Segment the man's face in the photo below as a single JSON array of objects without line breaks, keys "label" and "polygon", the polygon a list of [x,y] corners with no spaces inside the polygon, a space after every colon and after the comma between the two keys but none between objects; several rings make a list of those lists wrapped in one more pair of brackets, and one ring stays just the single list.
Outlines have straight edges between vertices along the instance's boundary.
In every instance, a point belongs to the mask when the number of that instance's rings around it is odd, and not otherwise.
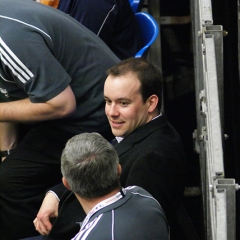
[{"label": "man's face", "polygon": [[108,118],[112,131],[115,136],[122,137],[126,136],[137,128],[146,123],[150,120],[148,112],[149,105],[147,100],[145,104],[140,93],[140,89],[141,83],[133,73],[127,73],[126,75],[118,76],[117,77],[110,75],[107,78],[104,87],[104,96],[106,103],[105,108],[105,112]]}]

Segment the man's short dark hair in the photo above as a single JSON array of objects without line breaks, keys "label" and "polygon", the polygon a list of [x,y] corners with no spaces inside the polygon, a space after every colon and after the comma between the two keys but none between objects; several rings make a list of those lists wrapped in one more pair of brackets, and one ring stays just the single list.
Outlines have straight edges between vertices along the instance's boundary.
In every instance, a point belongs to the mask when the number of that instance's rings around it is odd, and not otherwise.
[{"label": "man's short dark hair", "polygon": [[144,104],[148,98],[153,94],[157,95],[159,100],[157,107],[159,111],[161,109],[162,95],[162,72],[157,66],[143,58],[132,58],[134,57],[127,59],[120,62],[108,70],[107,73],[108,75],[117,76],[124,75],[130,72],[131,72],[135,73],[141,84],[140,92],[142,96]]}]

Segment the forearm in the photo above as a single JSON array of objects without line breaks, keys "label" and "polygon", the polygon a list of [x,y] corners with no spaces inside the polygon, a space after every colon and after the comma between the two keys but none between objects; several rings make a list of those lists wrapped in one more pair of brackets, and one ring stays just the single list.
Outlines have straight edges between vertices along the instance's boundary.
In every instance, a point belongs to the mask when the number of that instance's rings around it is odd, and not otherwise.
[{"label": "forearm", "polygon": [[0,103],[0,122],[34,122],[48,120],[56,119],[65,117],[70,114],[75,110],[76,106],[76,101],[74,96],[70,87],[68,87],[61,93],[55,97],[43,103],[32,103],[29,98],[12,102]]},{"label": "forearm", "polygon": [[29,99],[24,99],[22,100],[4,103],[0,103],[0,121],[3,122],[33,122],[46,120],[54,118],[56,118],[55,113],[52,113],[52,111],[50,107],[45,103],[31,103]]},{"label": "forearm", "polygon": [[33,222],[36,229],[40,234],[45,235],[49,234],[50,231],[52,227],[52,224],[50,220],[52,218],[54,218],[58,216],[58,211],[59,201],[53,193],[50,192],[46,194],[38,213],[36,217]]}]

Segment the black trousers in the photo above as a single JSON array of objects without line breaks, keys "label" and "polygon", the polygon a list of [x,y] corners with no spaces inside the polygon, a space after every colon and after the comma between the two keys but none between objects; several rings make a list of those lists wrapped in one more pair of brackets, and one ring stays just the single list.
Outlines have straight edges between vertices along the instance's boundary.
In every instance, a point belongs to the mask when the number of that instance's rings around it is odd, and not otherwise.
[{"label": "black trousers", "polygon": [[68,139],[70,139],[74,134],[54,127],[54,126],[42,124],[36,127],[32,127],[26,134],[20,142],[17,147],[0,165],[0,240],[14,240],[39,235],[34,226],[33,221],[39,209],[47,189],[61,182],[62,175],[60,169],[60,157],[63,149]]}]

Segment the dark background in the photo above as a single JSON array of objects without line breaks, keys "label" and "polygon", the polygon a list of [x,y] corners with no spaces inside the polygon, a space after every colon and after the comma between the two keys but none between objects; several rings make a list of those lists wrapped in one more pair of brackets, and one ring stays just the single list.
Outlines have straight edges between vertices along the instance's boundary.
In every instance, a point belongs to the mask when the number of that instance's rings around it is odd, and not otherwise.
[{"label": "dark background", "polygon": [[[187,187],[200,186],[200,173],[198,155],[193,150],[193,143],[192,134],[197,125],[196,120],[195,90],[194,87],[194,73],[192,43],[192,32],[191,23],[183,24],[160,25],[161,31],[161,45],[162,65],[164,80],[164,110],[169,120],[180,134],[183,140],[188,163],[187,172]],[[240,185],[240,85],[238,65],[238,4],[237,0],[212,0],[213,25],[221,25],[229,34],[223,39],[224,69],[224,133],[230,137],[224,141],[224,156],[225,178],[234,178]],[[193,223],[201,239],[204,239],[201,195],[197,196],[185,197],[184,204]],[[190,15],[190,0],[160,0],[160,16],[185,16]],[[237,219],[236,226],[236,239],[240,239],[240,191],[236,191],[236,213]]]}]

